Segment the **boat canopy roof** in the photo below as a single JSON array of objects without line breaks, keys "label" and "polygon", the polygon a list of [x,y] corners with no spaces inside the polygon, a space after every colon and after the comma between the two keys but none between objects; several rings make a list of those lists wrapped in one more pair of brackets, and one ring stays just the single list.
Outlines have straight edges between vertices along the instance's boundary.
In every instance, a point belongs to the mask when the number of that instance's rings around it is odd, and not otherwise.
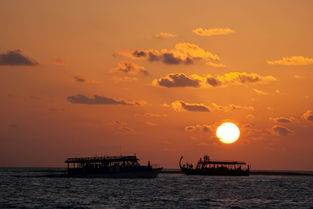
[{"label": "boat canopy roof", "polygon": [[139,160],[135,155],[131,156],[124,156],[120,155],[122,156],[107,156],[93,157],[89,157],[73,158],[69,158],[64,162],[67,163],[88,163],[105,162],[124,162],[122,161],[136,162]]},{"label": "boat canopy roof", "polygon": [[202,161],[198,163],[201,164],[214,164],[218,165],[216,164],[223,165],[245,165],[246,163],[242,161]]}]

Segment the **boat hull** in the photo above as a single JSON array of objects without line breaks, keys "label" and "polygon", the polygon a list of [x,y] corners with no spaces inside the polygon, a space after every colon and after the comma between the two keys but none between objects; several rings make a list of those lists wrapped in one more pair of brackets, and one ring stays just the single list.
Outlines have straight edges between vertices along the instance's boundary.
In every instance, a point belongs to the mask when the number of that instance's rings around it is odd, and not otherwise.
[{"label": "boat hull", "polygon": [[91,172],[91,173],[80,171],[82,170],[77,170],[75,171],[73,170],[68,173],[68,177],[78,177],[97,178],[156,178],[160,172],[161,172],[162,168],[157,168],[149,170],[132,171],[128,171],[110,172]]},{"label": "boat hull", "polygon": [[185,168],[181,167],[181,171],[187,175],[195,175],[212,176],[249,176],[249,170],[227,170],[209,169],[197,169]]}]

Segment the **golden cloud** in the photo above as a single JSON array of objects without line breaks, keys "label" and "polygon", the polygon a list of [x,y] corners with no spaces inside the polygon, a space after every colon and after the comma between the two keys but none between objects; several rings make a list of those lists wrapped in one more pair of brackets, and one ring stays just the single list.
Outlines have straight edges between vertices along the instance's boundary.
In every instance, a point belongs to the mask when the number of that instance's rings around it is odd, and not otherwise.
[{"label": "golden cloud", "polygon": [[313,121],[313,111],[312,110],[308,110],[302,115],[304,119],[309,121]]},{"label": "golden cloud", "polygon": [[197,104],[189,103],[182,101],[181,101],[178,100],[171,103],[172,108],[177,111],[185,111],[202,112],[210,112],[209,108],[206,105],[202,104]]},{"label": "golden cloud", "polygon": [[229,104],[225,106],[220,105],[213,103],[212,102],[211,109],[218,110],[226,112],[229,112],[237,110],[250,110],[248,111],[254,110],[254,107],[250,106],[242,106],[233,104]]},{"label": "golden cloud", "polygon": [[195,29],[192,32],[197,35],[202,36],[207,36],[222,35],[226,35],[230,34],[235,33],[235,31],[231,29],[227,28],[221,28],[205,29],[200,27]]},{"label": "golden cloud", "polygon": [[129,57],[133,59],[144,59],[153,62],[159,61],[169,65],[182,64],[191,64],[197,61],[203,60],[208,64],[213,67],[221,67],[220,59],[217,55],[205,50],[194,44],[188,43],[176,43],[175,48],[170,50],[166,49],[157,50],[153,49],[139,49],[122,51],[118,54]]},{"label": "golden cloud", "polygon": [[277,65],[294,66],[309,65],[313,64],[313,58],[309,58],[301,56],[293,56],[291,57],[283,57],[282,59],[271,61],[267,61],[268,64]]},{"label": "golden cloud", "polygon": [[231,85],[236,85],[259,84],[265,84],[269,82],[277,80],[274,76],[263,76],[255,73],[237,72],[231,72],[225,74],[221,76],[210,76],[212,75],[203,76],[194,74],[189,76],[182,73],[170,74],[167,75],[158,79],[154,79],[151,84],[155,86],[170,88],[179,87],[225,87]]},{"label": "golden cloud", "polygon": [[268,95],[268,93],[264,91],[257,89],[253,89],[254,92],[261,95]]}]

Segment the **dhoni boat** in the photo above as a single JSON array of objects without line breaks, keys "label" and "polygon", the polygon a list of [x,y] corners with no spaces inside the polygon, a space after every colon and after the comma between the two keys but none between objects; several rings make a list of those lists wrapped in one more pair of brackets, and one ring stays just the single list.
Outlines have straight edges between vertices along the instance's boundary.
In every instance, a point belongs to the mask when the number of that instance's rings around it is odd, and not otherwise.
[{"label": "dhoni boat", "polygon": [[187,163],[183,164],[182,163],[183,156],[181,156],[179,163],[179,164],[181,171],[187,175],[197,175],[218,176],[249,176],[250,169],[250,165],[247,165],[245,162],[241,161],[211,161],[209,156],[207,155],[206,155],[198,161],[196,166],[194,168],[192,164]]}]

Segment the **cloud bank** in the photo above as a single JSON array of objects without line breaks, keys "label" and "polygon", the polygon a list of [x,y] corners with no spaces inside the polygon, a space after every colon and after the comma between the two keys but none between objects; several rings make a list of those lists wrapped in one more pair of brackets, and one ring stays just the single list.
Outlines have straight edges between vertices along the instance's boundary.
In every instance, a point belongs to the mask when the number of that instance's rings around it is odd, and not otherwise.
[{"label": "cloud bank", "polygon": [[259,84],[265,84],[269,82],[277,80],[274,76],[263,76],[255,73],[237,72],[231,72],[225,74],[221,76],[210,76],[212,75],[202,76],[194,74],[189,76],[182,73],[173,73],[152,81],[152,85],[156,86],[169,88],[180,87],[225,87],[231,85],[236,85]]},{"label": "cloud bank", "polygon": [[84,95],[80,94],[76,94],[78,95],[66,97],[68,98],[66,99],[71,103],[75,104],[79,104],[98,105],[134,105],[132,104],[122,100],[117,100],[110,98],[102,96],[94,95],[94,97],[88,97]]}]

